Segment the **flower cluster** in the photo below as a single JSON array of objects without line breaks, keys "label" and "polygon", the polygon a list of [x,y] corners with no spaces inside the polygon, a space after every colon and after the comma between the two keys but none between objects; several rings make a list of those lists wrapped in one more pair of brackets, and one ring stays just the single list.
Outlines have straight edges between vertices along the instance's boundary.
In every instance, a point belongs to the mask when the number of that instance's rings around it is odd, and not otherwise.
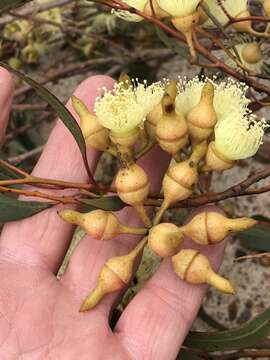
[{"label": "flower cluster", "polygon": [[[149,86],[144,82],[133,80],[123,74],[112,90],[100,89],[101,93],[94,105],[95,115],[91,114],[85,105],[73,96],[72,101],[74,109],[80,118],[81,129],[87,144],[99,150],[109,151],[121,159],[121,165],[116,174],[114,184],[118,197],[126,204],[134,208],[144,224],[144,228],[129,227],[122,224],[113,213],[99,210],[84,214],[68,209],[59,212],[60,217],[71,223],[82,226],[86,232],[97,240],[111,240],[121,234],[146,235],[128,255],[110,258],[102,267],[96,287],[86,298],[79,310],[86,311],[96,306],[106,294],[123,289],[130,281],[137,256],[146,244],[160,257],[170,257],[174,271],[181,279],[193,284],[207,283],[228,294],[234,294],[234,289],[230,282],[213,271],[207,258],[197,251],[183,248],[183,239],[186,235],[199,245],[212,245],[220,242],[232,231],[243,231],[254,226],[256,221],[249,218],[229,219],[224,215],[211,211],[205,211],[197,215],[181,227],[168,223],[160,223],[166,210],[173,204],[190,198],[199,182],[200,173],[212,171],[223,171],[234,166],[237,160],[253,156],[260,146],[267,125],[264,120],[258,120],[248,108],[250,101],[245,95],[247,87],[232,80],[219,82],[215,79],[206,78],[202,81],[197,77],[190,80],[182,79],[175,81],[164,80]],[[145,205],[149,195],[151,182],[147,173],[136,161],[148,152],[156,143],[176,161],[169,165],[162,182],[163,196],[153,220],[149,217]]]},{"label": "flower cluster", "polygon": [[[245,85],[230,79],[224,82],[214,83],[215,93],[213,104],[217,117],[217,122],[214,130],[215,138],[215,147],[227,160],[236,160],[250,157],[254,155],[257,151],[262,142],[264,131],[267,125],[264,119],[259,120],[252,114],[248,108],[250,101],[245,95],[247,88]],[[205,82],[196,77],[189,81],[180,79],[178,84],[179,92],[176,101],[176,110],[186,116],[199,101]]]}]

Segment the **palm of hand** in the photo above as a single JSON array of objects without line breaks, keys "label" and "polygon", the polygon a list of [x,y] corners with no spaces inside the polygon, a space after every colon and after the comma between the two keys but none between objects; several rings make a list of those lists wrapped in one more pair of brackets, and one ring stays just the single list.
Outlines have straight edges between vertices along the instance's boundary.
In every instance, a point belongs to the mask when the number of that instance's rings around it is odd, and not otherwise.
[{"label": "palm of hand", "polygon": [[[55,275],[63,259],[71,238],[73,229],[70,225],[60,220],[54,207],[31,218],[5,225],[0,240],[0,358],[4,360],[22,359],[26,360],[45,359],[144,359],[151,360],[174,359],[195,317],[205,291],[205,286],[191,286],[179,280],[172,272],[170,260],[164,260],[157,272],[128,306],[120,318],[113,333],[108,324],[109,313],[119,294],[111,294],[89,313],[78,313],[82,300],[95,285],[101,265],[111,256],[126,254],[139,239],[129,236],[108,242],[95,241],[86,235],[74,253],[63,277],[59,281]],[[61,123],[58,122],[34,171],[35,175],[73,181],[86,182],[87,178],[79,151],[71,136]],[[168,156],[155,149],[143,159],[142,165],[151,176],[152,190],[158,191],[163,174],[168,164]],[[113,80],[107,77],[97,76],[84,81],[76,91],[76,96],[80,98],[91,108],[97,93],[97,88],[112,86]],[[13,84],[9,74],[0,68],[0,79],[3,83],[5,91],[0,94],[0,102],[5,110],[0,115],[0,135],[4,131],[12,98]],[[126,224],[139,225],[130,208],[121,212],[121,221]],[[222,245],[213,247],[207,254],[218,265],[221,258],[223,249]],[[89,158],[90,165],[94,169],[99,155],[91,151]],[[158,159],[158,163],[152,159]]]}]

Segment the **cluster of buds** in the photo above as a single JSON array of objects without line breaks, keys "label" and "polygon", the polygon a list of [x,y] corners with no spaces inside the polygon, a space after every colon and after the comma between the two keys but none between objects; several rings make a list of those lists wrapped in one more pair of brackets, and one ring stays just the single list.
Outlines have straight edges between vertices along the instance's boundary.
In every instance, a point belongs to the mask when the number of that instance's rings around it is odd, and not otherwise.
[{"label": "cluster of buds", "polygon": [[[237,160],[252,156],[256,153],[262,141],[264,130],[267,126],[264,120],[258,120],[248,109],[249,101],[245,96],[246,87],[231,80],[219,83],[209,79],[202,81],[198,79],[173,81],[166,80],[150,85],[133,80],[123,74],[112,90],[100,89],[101,93],[96,100],[93,115],[77,97],[72,98],[73,107],[80,119],[81,129],[88,146],[101,151],[107,151],[120,158],[121,165],[115,177],[115,188],[118,195],[125,204],[134,208],[145,226],[141,228],[131,227],[121,224],[113,213],[100,210],[84,213],[66,209],[59,212],[60,217],[71,223],[83,227],[87,233],[97,240],[111,240],[121,234],[145,236],[128,255],[110,258],[103,267],[96,287],[87,298],[81,308],[82,312],[91,309],[107,294],[124,288],[133,276],[133,267],[136,259],[146,244],[160,257],[171,257],[175,273],[182,279],[192,284],[209,283],[225,293],[235,293],[229,281],[215,273],[206,257],[198,251],[182,248],[184,236],[201,245],[212,245],[220,242],[230,233],[248,229],[256,224],[255,220],[248,218],[229,219],[224,215],[208,210],[196,215],[183,226],[179,227],[170,223],[160,223],[164,213],[171,205],[189,198],[195,191],[201,174],[207,171],[223,171],[234,166]],[[142,167],[137,163],[137,159],[151,149],[154,144],[158,145],[174,159],[169,166],[163,178],[163,193],[161,206],[152,220],[145,207],[150,189],[150,178]]]},{"label": "cluster of buds", "polygon": [[[134,8],[146,16],[154,16],[158,18],[170,18],[171,22],[176,29],[184,35],[192,57],[196,59],[196,53],[194,47],[193,38],[196,25],[207,28],[216,28],[216,21],[222,26],[226,26],[232,17],[235,21],[231,24],[234,30],[241,33],[246,33],[260,37],[269,37],[268,29],[263,32],[257,32],[252,27],[252,21],[243,18],[249,17],[250,13],[248,9],[248,0],[205,0],[204,5],[208,10],[208,14],[204,10],[205,8],[200,6],[202,2],[201,0],[141,0],[124,0],[123,2]],[[142,16],[122,10],[116,10],[116,15],[127,21],[131,21],[138,22],[144,19]],[[270,9],[269,0],[263,0],[263,6],[266,17],[270,17]],[[215,23],[208,16],[209,12],[215,19]]]},{"label": "cluster of buds", "polygon": [[184,237],[187,236],[196,243],[202,245],[212,245],[223,241],[226,236],[231,233],[248,229],[255,225],[257,221],[250,218],[246,218],[230,219],[220,213],[212,211],[205,211],[193,217],[188,223],[181,227],[175,225],[170,223],[162,223],[151,228],[149,232],[144,228],[129,227],[121,224],[117,218],[113,213],[100,210],[96,210],[89,213],[81,213],[71,210],[63,210],[59,212],[61,218],[73,224],[79,225],[84,228],[87,233],[97,240],[111,240],[121,234],[146,235],[137,245],[137,246],[126,255],[113,257],[108,260],[102,267],[95,289],[87,296],[81,306],[80,311],[87,311],[95,307],[102,299],[107,294],[124,289],[131,281],[134,271],[134,265],[138,257],[147,243],[152,250],[159,256],[163,258],[167,257],[171,257],[173,268],[177,276],[191,284],[202,284],[206,283],[211,285],[223,292],[229,294],[234,294],[234,289],[228,280],[214,272],[206,256],[198,251],[191,249],[182,249]]},{"label": "cluster of buds", "polygon": [[[16,20],[4,26],[3,37],[8,40],[18,42],[22,47],[20,53],[22,61],[28,64],[34,64],[38,63],[41,56],[48,52],[49,48],[49,43],[61,36],[62,32],[60,27],[62,23],[62,17],[60,8],[55,8],[42,12],[36,15],[34,20]],[[37,0],[38,4],[40,5],[49,1],[47,0]]]}]

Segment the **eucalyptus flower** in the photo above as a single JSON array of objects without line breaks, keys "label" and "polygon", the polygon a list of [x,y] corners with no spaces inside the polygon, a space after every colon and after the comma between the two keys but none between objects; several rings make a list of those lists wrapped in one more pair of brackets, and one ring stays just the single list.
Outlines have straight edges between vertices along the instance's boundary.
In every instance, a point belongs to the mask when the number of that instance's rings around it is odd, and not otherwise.
[{"label": "eucalyptus flower", "polygon": [[[140,126],[142,126],[148,113],[150,113],[156,105],[160,103],[164,92],[164,87],[163,83],[155,83],[149,86],[148,87],[146,81],[140,83],[136,80],[132,80],[132,84],[122,82],[115,84],[113,90],[109,90],[103,89],[103,94],[96,100],[94,109],[99,122],[106,128],[110,130],[113,142],[119,143],[127,146],[133,145],[136,141]],[[126,139],[130,136],[132,138],[125,143]],[[124,144],[122,142],[123,139]]]},{"label": "eucalyptus flower", "polygon": [[254,115],[246,113],[244,116],[241,114],[231,117],[229,113],[226,114],[222,122],[218,123],[215,128],[215,147],[218,152],[228,160],[236,160],[248,158],[254,156],[257,152],[262,142],[265,130],[268,126],[264,119],[258,120]]},{"label": "eucalyptus flower", "polygon": [[203,87],[207,81],[211,82],[214,86],[214,98],[213,103],[218,122],[222,120],[225,113],[232,114],[244,114],[250,101],[245,95],[247,90],[247,86],[232,79],[218,83],[209,79],[205,79],[205,81],[201,81],[198,77],[195,77],[190,80],[179,78],[178,85],[178,94],[176,98],[176,110],[186,117],[189,112],[199,103]]}]

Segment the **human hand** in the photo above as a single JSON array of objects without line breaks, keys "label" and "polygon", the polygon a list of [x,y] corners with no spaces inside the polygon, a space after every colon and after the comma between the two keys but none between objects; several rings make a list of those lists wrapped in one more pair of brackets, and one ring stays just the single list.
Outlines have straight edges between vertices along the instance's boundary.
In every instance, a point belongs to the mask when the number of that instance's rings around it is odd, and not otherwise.
[{"label": "human hand", "polygon": [[[95,359],[143,359],[152,360],[175,359],[182,343],[197,313],[207,286],[192,286],[180,280],[173,272],[170,259],[164,260],[157,271],[126,308],[112,332],[108,324],[109,313],[120,294],[109,294],[97,307],[87,313],[78,313],[81,302],[95,285],[102,264],[111,256],[126,254],[139,239],[131,236],[123,236],[109,242],[96,241],[88,236],[84,237],[75,251],[65,273],[60,280],[55,277],[72,237],[73,226],[59,219],[55,207],[25,220],[5,224],[0,241],[0,358],[4,360],[22,359],[26,360],[45,359]],[[58,122],[50,137],[43,153],[33,172],[38,176],[71,181],[87,182],[87,178],[80,153],[74,140],[62,123]],[[167,155],[156,147],[139,162],[150,176],[153,191],[159,190],[163,174],[168,165],[169,159]],[[0,137],[4,132],[12,99],[13,85],[11,77],[4,69],[0,69],[0,109]],[[98,88],[105,86],[109,88],[113,86],[113,80],[105,76],[95,76],[84,81],[74,93],[92,109]],[[204,249],[214,266],[218,266],[222,256],[223,244]],[[123,223],[133,225],[140,225],[130,207],[121,212],[120,218]],[[92,150],[88,155],[90,165],[94,172],[99,154]]]}]

